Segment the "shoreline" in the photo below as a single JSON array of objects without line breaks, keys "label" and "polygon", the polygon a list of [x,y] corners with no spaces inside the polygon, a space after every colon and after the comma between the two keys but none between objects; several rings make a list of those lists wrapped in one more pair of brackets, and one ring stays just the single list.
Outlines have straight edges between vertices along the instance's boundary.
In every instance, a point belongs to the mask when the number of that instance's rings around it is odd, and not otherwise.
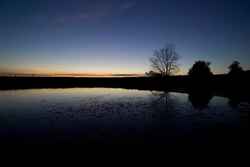
[{"label": "shoreline", "polygon": [[248,72],[240,77],[232,78],[227,75],[215,75],[208,79],[204,79],[200,80],[192,78],[188,76],[173,76],[166,78],[140,77],[121,77],[117,78],[109,77],[102,78],[98,77],[78,77],[80,78],[74,77],[0,77],[0,90],[7,90],[30,89],[57,88],[115,88],[134,89],[138,90],[161,91],[170,92],[189,93],[187,94],[194,93],[200,96],[209,93],[214,96],[218,96],[234,98],[246,99],[250,102],[250,92],[249,88],[250,82],[250,73]]}]

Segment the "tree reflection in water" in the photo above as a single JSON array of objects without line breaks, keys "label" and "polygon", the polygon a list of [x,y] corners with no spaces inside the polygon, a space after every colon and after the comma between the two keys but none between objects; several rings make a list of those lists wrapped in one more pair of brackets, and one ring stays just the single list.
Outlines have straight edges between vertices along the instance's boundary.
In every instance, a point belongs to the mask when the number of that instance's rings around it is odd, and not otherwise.
[{"label": "tree reflection in water", "polygon": [[157,102],[164,102],[167,106],[170,96],[169,92],[163,92],[153,91],[151,92],[153,96],[157,97],[158,98],[154,101]]},{"label": "tree reflection in water", "polygon": [[152,107],[155,112],[153,113],[155,114],[162,118],[168,117],[176,115],[176,112],[178,105],[176,104],[177,100],[173,94],[169,92],[166,91],[164,92],[153,91],[151,92],[153,96],[152,103],[151,102]]}]

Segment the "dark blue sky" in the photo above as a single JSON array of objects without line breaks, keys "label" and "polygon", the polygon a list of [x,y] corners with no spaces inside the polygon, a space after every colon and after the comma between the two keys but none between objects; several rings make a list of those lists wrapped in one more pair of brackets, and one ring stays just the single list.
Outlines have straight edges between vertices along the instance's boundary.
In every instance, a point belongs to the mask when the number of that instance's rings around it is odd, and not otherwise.
[{"label": "dark blue sky", "polygon": [[179,64],[181,65],[182,73],[186,73],[192,65],[194,61],[199,59],[211,61],[213,70],[216,73],[227,72],[227,66],[234,60],[239,60],[245,69],[250,67],[250,1],[236,0],[0,0],[0,72],[14,72],[18,71],[24,73],[30,72],[35,73],[46,73],[50,72],[61,73],[143,73],[150,70],[148,59],[152,54],[154,49],[162,47],[168,43],[173,43],[181,57]]}]

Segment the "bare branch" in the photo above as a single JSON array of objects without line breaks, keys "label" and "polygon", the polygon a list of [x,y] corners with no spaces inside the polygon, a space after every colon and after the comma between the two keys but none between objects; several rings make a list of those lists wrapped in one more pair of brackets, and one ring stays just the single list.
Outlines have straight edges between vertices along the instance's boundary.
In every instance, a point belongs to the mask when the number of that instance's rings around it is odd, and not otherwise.
[{"label": "bare branch", "polygon": [[151,66],[156,73],[159,73],[163,76],[168,76],[173,74],[177,72],[179,68],[178,67],[177,61],[179,60],[179,57],[175,50],[176,49],[172,46],[170,45],[160,49],[154,51],[153,57],[150,58]]}]

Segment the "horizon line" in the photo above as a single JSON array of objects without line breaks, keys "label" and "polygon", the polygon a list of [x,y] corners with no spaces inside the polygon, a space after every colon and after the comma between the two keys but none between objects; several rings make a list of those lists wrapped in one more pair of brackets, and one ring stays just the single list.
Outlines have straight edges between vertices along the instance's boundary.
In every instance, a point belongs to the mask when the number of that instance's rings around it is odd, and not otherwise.
[{"label": "horizon line", "polygon": [[22,76],[39,77],[132,77],[145,76],[145,74],[129,73],[130,74],[119,73],[115,74],[109,73],[102,74],[94,73],[39,73],[41,74],[37,73],[0,73],[0,76],[13,76],[13,77],[17,76]]}]

